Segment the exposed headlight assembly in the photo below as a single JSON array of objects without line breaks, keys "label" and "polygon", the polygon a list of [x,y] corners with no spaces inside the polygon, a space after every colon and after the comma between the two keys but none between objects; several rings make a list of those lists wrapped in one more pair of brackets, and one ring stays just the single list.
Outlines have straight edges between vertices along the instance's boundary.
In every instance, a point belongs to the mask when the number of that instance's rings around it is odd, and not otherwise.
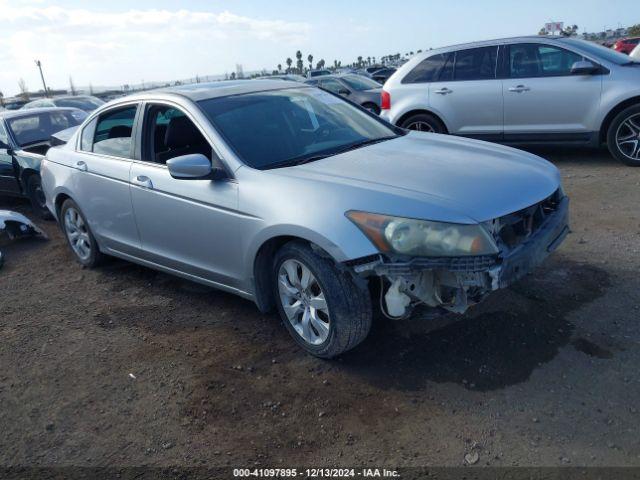
[{"label": "exposed headlight assembly", "polygon": [[372,242],[382,252],[409,256],[430,257],[486,255],[497,254],[499,250],[490,234],[480,225],[455,224],[390,216],[357,211],[350,211],[345,214]]}]

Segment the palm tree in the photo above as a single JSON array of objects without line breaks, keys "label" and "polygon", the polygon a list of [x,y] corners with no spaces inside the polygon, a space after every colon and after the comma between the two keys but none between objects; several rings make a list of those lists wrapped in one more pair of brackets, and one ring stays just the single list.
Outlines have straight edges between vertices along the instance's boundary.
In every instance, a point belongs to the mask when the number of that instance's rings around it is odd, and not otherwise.
[{"label": "palm tree", "polygon": [[367,64],[370,65],[371,65],[371,57],[369,57],[371,56],[367,57]]},{"label": "palm tree", "polygon": [[309,63],[309,70],[312,70],[313,68],[313,58],[314,58],[312,54],[309,54],[307,58],[307,59]]},{"label": "palm tree", "polygon": [[2,91],[0,91],[0,106],[4,107],[4,95]]},{"label": "palm tree", "polygon": [[358,66],[360,67],[362,66],[362,62],[363,58],[362,56],[358,56],[357,59]]},{"label": "palm tree", "polygon": [[287,73],[290,73],[291,69],[291,64],[292,66],[293,60],[291,58],[287,58],[286,61],[286,63],[288,67],[287,69]]},{"label": "palm tree", "polygon": [[304,65],[302,59],[302,54],[300,50],[299,49],[296,53],[297,62],[296,63],[299,75],[303,73],[303,67]]},{"label": "palm tree", "polygon": [[278,73],[280,73],[282,69],[282,65],[280,64],[277,65]]},{"label": "palm tree", "polygon": [[338,67],[338,60],[335,60],[334,58],[334,69],[335,71]]}]

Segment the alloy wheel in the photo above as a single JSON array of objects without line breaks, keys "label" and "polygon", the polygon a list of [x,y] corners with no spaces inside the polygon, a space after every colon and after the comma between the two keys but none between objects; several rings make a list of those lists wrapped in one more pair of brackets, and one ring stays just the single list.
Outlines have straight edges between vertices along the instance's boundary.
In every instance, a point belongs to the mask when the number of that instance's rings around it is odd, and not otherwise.
[{"label": "alloy wheel", "polygon": [[629,117],[621,123],[616,132],[616,144],[620,152],[627,157],[636,161],[640,160],[640,114],[636,114]]},{"label": "alloy wheel", "polygon": [[292,259],[287,259],[281,265],[278,272],[278,288],[281,304],[288,320],[301,338],[306,342],[312,345],[319,345],[325,342],[330,332],[330,316],[324,293],[319,283],[308,267],[299,261]]},{"label": "alloy wheel", "polygon": [[416,121],[409,123],[405,128],[409,130],[410,130],[426,132],[435,132],[435,130],[431,124],[427,122],[421,121]]},{"label": "alloy wheel", "polygon": [[79,212],[75,208],[71,207],[66,210],[64,218],[65,232],[71,246],[74,251],[79,258],[85,261],[90,258],[92,249],[89,234],[89,232],[83,219]]}]

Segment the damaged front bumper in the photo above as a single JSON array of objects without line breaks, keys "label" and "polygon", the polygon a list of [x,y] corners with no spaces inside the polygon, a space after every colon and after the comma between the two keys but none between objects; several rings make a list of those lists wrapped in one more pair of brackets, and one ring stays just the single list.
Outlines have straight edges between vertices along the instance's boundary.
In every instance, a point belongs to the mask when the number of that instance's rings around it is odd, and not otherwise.
[{"label": "damaged front bumper", "polygon": [[408,261],[391,261],[380,256],[363,263],[352,265],[353,270],[359,275],[365,276],[376,275],[386,279],[391,284],[386,293],[385,298],[388,314],[393,317],[404,317],[413,305],[424,304],[457,313],[463,313],[472,305],[478,303],[492,291],[509,286],[535,269],[562,243],[569,231],[568,214],[570,201],[564,196],[558,203],[555,209],[534,232],[516,246],[510,248],[502,243],[500,254],[493,255],[457,257],[415,258]]}]

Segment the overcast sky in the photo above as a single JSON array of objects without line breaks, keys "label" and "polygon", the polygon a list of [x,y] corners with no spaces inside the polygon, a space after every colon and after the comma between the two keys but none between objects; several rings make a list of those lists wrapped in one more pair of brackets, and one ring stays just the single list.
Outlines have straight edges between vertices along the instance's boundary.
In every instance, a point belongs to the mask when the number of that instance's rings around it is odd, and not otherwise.
[{"label": "overcast sky", "polygon": [[638,0],[454,0],[350,1],[338,0],[306,1],[278,0],[199,0],[183,1],[149,0],[95,2],[66,0],[0,0],[0,90],[7,96],[18,93],[18,80],[23,77],[31,91],[41,89],[41,82],[34,60],[41,59],[48,85],[54,88],[68,88],[68,77],[72,76],[76,85],[117,86],[157,80],[168,80],[235,71],[236,62],[242,64],[245,71],[266,68],[270,70],[300,49],[306,57],[311,52],[315,59],[353,61],[358,55],[379,57],[389,53],[401,53],[467,41],[535,33],[547,21],[556,20],[578,25],[589,31],[640,23]]}]

